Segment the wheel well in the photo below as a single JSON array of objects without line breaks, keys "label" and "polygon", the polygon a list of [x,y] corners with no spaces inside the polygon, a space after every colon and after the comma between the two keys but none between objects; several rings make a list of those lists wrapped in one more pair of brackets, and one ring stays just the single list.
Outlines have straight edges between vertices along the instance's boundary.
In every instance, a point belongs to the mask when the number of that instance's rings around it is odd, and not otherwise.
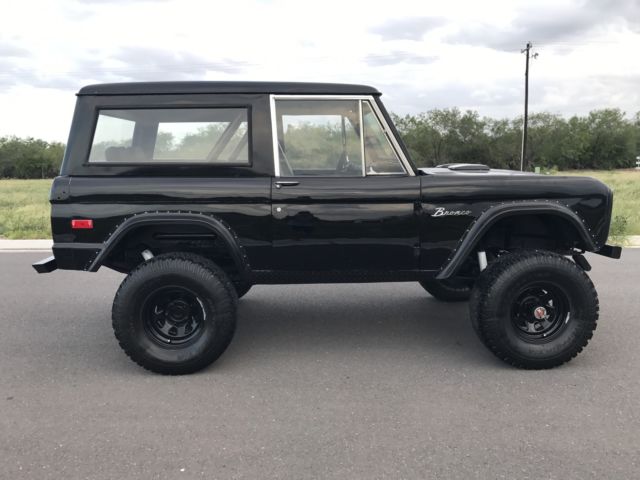
[{"label": "wheel well", "polygon": [[587,250],[587,246],[577,229],[570,221],[558,215],[550,214],[532,214],[524,215],[520,214],[506,217],[499,220],[490,227],[480,240],[479,247],[486,250],[513,250],[534,249],[547,250],[565,254],[575,249]]},{"label": "wheel well", "polygon": [[547,213],[517,214],[501,218],[491,225],[474,246],[464,260],[454,271],[455,275],[467,278],[475,278],[480,272],[476,252],[481,251],[487,252],[490,261],[507,251],[530,250],[543,250],[555,252],[564,255],[574,254],[576,250],[587,250],[588,248],[578,230],[571,221],[559,215]]},{"label": "wheel well", "polygon": [[155,256],[166,253],[175,252],[187,252],[200,255],[213,261],[228,274],[232,280],[238,279],[241,273],[232,253],[230,244],[213,229],[203,224],[175,223],[144,225],[134,227],[120,238],[104,260],[103,265],[126,274],[144,261],[142,252],[148,250]]}]

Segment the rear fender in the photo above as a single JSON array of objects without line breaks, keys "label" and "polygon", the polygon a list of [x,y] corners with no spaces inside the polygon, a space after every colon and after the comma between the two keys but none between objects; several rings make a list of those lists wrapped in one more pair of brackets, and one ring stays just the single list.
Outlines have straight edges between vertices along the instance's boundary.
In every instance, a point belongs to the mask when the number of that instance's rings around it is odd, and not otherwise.
[{"label": "rear fender", "polygon": [[104,243],[102,248],[85,270],[96,272],[125,236],[134,229],[143,226],[170,225],[199,225],[212,231],[226,245],[241,278],[247,279],[250,271],[247,257],[234,232],[227,224],[218,218],[206,214],[181,212],[148,212],[135,215],[126,219],[115,228]]}]

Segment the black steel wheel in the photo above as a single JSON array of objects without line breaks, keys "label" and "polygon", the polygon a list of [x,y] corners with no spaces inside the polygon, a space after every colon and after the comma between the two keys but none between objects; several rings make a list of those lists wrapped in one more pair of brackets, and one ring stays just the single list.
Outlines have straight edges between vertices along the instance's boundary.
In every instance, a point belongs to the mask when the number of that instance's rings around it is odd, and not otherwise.
[{"label": "black steel wheel", "polygon": [[525,287],[512,304],[511,318],[516,330],[524,340],[532,342],[549,341],[565,327],[570,319],[569,300],[566,293],[562,287],[551,283],[542,283]]},{"label": "black steel wheel", "polygon": [[148,295],[141,307],[141,313],[147,333],[162,344],[171,345],[181,345],[195,340],[202,330],[207,314],[203,300],[194,292],[188,288],[176,285],[160,286]]},{"label": "black steel wheel", "polygon": [[470,298],[470,317],[475,330],[484,344],[499,358],[510,364],[521,368],[534,369],[552,368],[571,360],[586,346],[596,328],[599,311],[597,293],[587,274],[573,262],[564,257],[551,252],[539,251],[528,251],[506,255],[491,263],[477,280]]},{"label": "black steel wheel", "polygon": [[472,288],[472,282],[454,278],[443,280],[437,280],[433,279],[420,281],[420,285],[431,295],[438,300],[448,302],[456,302],[467,301],[470,296]]},{"label": "black steel wheel", "polygon": [[237,301],[234,288],[223,271],[210,261],[197,255],[185,253],[173,253],[157,256],[139,266],[128,275],[122,283],[115,297],[112,312],[113,327],[115,335],[126,354],[144,368],[161,374],[186,374],[200,370],[215,361],[229,345],[235,329]]}]

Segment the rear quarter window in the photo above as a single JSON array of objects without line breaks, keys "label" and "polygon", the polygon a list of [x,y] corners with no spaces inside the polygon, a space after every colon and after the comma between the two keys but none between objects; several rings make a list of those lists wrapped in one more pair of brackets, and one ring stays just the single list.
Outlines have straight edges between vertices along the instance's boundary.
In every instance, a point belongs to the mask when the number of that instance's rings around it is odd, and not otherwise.
[{"label": "rear quarter window", "polygon": [[246,165],[250,164],[249,153],[249,119],[248,108],[228,108],[114,109],[99,109],[98,117],[88,160],[90,164],[188,163],[234,165]]}]

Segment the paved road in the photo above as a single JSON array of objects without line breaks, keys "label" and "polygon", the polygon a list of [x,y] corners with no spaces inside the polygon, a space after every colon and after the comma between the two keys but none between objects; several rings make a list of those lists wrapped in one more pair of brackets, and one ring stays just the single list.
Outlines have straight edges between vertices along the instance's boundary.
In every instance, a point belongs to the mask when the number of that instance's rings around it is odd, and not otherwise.
[{"label": "paved road", "polygon": [[145,478],[282,478],[389,479],[410,478],[480,479],[495,478],[568,479],[639,478],[640,466],[640,250],[626,250],[622,262],[592,256],[593,278],[601,297],[601,323],[590,346],[570,364],[552,371],[526,372],[505,366],[483,348],[470,329],[465,305],[442,305],[431,298],[416,284],[332,285],[254,288],[240,303],[238,334],[228,351],[215,365],[196,375],[173,378],[149,374],[128,360],[119,349],[110,330],[110,303],[122,276],[106,270],[93,275],[66,271],[37,276],[28,265],[43,254],[0,253],[0,479]]}]

